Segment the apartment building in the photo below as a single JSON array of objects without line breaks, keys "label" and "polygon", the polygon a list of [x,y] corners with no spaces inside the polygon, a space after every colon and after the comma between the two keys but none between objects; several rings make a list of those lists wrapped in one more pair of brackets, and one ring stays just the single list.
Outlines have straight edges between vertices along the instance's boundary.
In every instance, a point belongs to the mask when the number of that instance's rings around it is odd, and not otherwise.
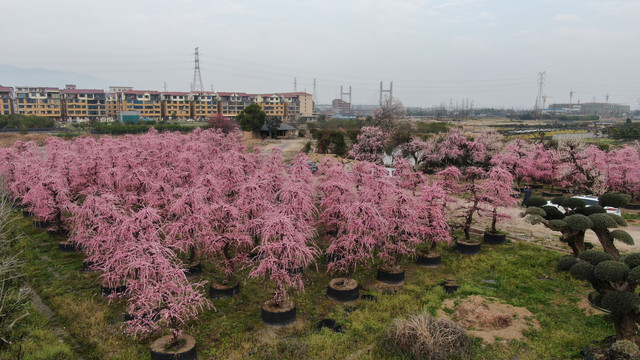
[{"label": "apartment building", "polygon": [[290,93],[282,93],[280,94],[285,100],[288,104],[288,108],[286,116],[292,118],[312,116],[313,114],[313,99],[312,95],[304,92],[292,92]]},{"label": "apartment building", "polygon": [[245,93],[217,92],[218,108],[218,113],[228,117],[235,116],[242,112],[247,106],[251,104],[253,99],[256,97]]},{"label": "apartment building", "polygon": [[73,85],[68,85],[65,89],[61,90],[61,111],[63,120],[75,122],[80,121],[101,121],[106,119],[106,94],[104,90],[92,89],[78,89]]},{"label": "apartment building", "polygon": [[198,120],[205,120],[214,114],[218,113],[218,97],[215,92],[194,92],[190,94],[191,118]]},{"label": "apartment building", "polygon": [[281,96],[277,94],[264,94],[260,95],[255,95],[251,97],[252,101],[256,103],[261,106],[262,110],[266,113],[267,116],[273,116],[286,117],[288,109],[288,104],[286,100]]},{"label": "apartment building", "polygon": [[161,117],[167,120],[170,116],[172,120],[191,118],[191,97],[189,92],[161,92]]},{"label": "apartment building", "polygon": [[119,112],[132,111],[138,112],[142,118],[150,118],[156,120],[160,120],[162,117],[162,102],[161,93],[157,91],[145,90],[139,90],[123,89],[123,90],[110,93],[107,100],[106,109],[107,117],[116,119]]},{"label": "apartment building", "polygon": [[0,86],[0,115],[9,115],[13,113],[14,109],[14,95],[13,88],[9,87],[4,87]]},{"label": "apartment building", "polygon": [[61,119],[62,115],[61,106],[61,90],[57,88],[47,87],[15,87],[15,101],[16,113],[24,115],[32,115],[52,118],[57,119]]}]

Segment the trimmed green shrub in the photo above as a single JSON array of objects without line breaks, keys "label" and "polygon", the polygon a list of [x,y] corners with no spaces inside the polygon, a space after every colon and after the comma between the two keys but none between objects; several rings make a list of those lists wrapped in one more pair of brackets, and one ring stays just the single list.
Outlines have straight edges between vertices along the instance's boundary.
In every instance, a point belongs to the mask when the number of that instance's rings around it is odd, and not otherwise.
[{"label": "trimmed green shrub", "polygon": [[541,207],[545,212],[547,214],[543,217],[548,220],[559,220],[564,218],[565,214],[563,213],[555,207],[546,205]]},{"label": "trimmed green shrub", "polygon": [[542,197],[538,196],[533,196],[526,200],[524,204],[527,207],[541,207],[547,204],[547,200]]},{"label": "trimmed green shrub", "polygon": [[586,261],[578,261],[569,270],[571,275],[575,278],[579,280],[591,281],[594,277],[593,273],[595,266]]},{"label": "trimmed green shrub", "polygon": [[574,265],[579,261],[581,261],[579,259],[573,256],[563,256],[558,259],[557,269],[560,271],[569,271],[573,265]]},{"label": "trimmed green shrub", "polygon": [[628,203],[628,199],[624,196],[620,194],[614,193],[607,193],[599,196],[599,201],[600,205],[604,207],[608,206],[618,208],[620,208],[624,206]]},{"label": "trimmed green shrub", "polygon": [[565,217],[563,220],[570,229],[577,230],[585,230],[590,229],[593,225],[592,221],[587,217],[581,214],[576,214]]},{"label": "trimmed green shrub", "polygon": [[633,269],[640,265],[640,253],[635,253],[626,256],[622,259],[629,268]]},{"label": "trimmed green shrub", "polygon": [[624,314],[629,313],[633,311],[640,306],[640,298],[636,295],[630,292],[624,291],[619,291],[615,290],[607,293],[602,296],[602,301],[601,303],[604,308],[610,310],[614,314]]},{"label": "trimmed green shrub", "polygon": [[619,283],[626,280],[627,275],[629,272],[629,267],[625,263],[613,260],[600,262],[594,269],[594,276],[600,280]]},{"label": "trimmed green shrub", "polygon": [[577,198],[568,198],[564,201],[562,206],[568,209],[574,210],[579,209],[586,207],[586,204],[584,200]]},{"label": "trimmed green shrub", "polygon": [[636,284],[640,284],[640,266],[636,266],[630,270],[627,276],[629,282],[632,283]]},{"label": "trimmed green shrub", "polygon": [[629,245],[634,245],[634,241],[630,234],[627,232],[623,230],[615,230],[611,231],[611,236],[615,239]]},{"label": "trimmed green shrub", "polygon": [[595,266],[601,262],[605,261],[614,260],[613,256],[609,254],[605,253],[601,251],[591,250],[583,252],[579,255],[580,259],[585,261]]},{"label": "trimmed green shrub", "polygon": [[593,224],[593,229],[603,229],[614,228],[618,227],[618,223],[611,217],[606,214],[598,213],[587,216]]},{"label": "trimmed green shrub", "polygon": [[580,213],[586,216],[589,216],[593,214],[606,214],[606,210],[602,207],[598,205],[593,205],[595,206],[591,206],[580,209]]}]

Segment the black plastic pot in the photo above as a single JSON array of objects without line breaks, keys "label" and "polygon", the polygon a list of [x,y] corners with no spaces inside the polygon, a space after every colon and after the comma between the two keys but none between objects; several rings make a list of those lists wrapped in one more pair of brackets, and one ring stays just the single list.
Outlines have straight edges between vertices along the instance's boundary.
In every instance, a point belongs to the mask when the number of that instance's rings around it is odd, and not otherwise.
[{"label": "black plastic pot", "polygon": [[166,344],[171,341],[172,335],[167,335],[153,342],[151,346],[151,360],[196,360],[197,358],[195,339],[189,335],[181,335],[180,338],[184,338],[186,341],[185,345],[181,348],[174,352],[168,352],[163,350],[165,345]]},{"label": "black plastic pot", "polygon": [[344,331],[343,327],[334,320],[332,319],[324,319],[316,323],[315,327],[317,330],[321,330],[323,328],[327,328],[335,332],[338,332],[343,333]]},{"label": "black plastic pot", "polygon": [[202,266],[200,262],[197,263],[191,266],[189,266],[183,269],[184,272],[186,276],[193,276],[198,275],[202,273]]},{"label": "black plastic pot", "polygon": [[446,293],[451,294],[457,291],[460,287],[460,285],[456,282],[451,280],[447,280],[439,284],[442,286]]},{"label": "black plastic pot", "polygon": [[640,203],[629,203],[624,206],[623,207],[623,208],[633,210],[640,210]]},{"label": "black plastic pot", "polygon": [[441,255],[439,254],[436,256],[426,256],[426,254],[423,254],[419,252],[417,253],[416,264],[418,265],[426,267],[437,267],[441,265]]},{"label": "black plastic pot", "polygon": [[90,261],[83,261],[83,267],[82,271],[85,272],[90,272],[95,271],[91,269],[91,266],[95,265],[94,264],[94,263]]},{"label": "black plastic pot", "polygon": [[598,292],[594,291],[593,291],[588,294],[588,301],[590,305],[594,308],[607,314],[611,312],[611,311],[602,307],[601,306],[601,296]]},{"label": "black plastic pot", "polygon": [[65,252],[70,253],[79,252],[79,246],[75,243],[67,241],[62,241],[58,242],[58,250],[61,252]]},{"label": "black plastic pot", "polygon": [[40,221],[34,220],[33,223],[34,227],[41,229],[45,229],[51,226],[51,222],[47,221]]},{"label": "black plastic pot", "polygon": [[114,288],[100,286],[100,288],[102,296],[117,295],[124,294],[127,288],[126,285],[122,285]]},{"label": "black plastic pot", "polygon": [[484,232],[483,241],[487,244],[494,244],[492,245],[504,244],[506,241],[506,234],[497,234],[489,232]]},{"label": "black plastic pot", "polygon": [[236,286],[222,288],[214,287],[213,284],[210,284],[209,291],[209,297],[212,298],[227,298],[232,297],[239,293],[240,289],[240,285],[239,283],[235,285]]},{"label": "black plastic pot", "polygon": [[468,255],[475,255],[480,253],[481,251],[481,244],[480,242],[476,243],[472,243],[462,242],[456,241],[455,245],[455,249],[458,253]]},{"label": "black plastic pot", "polygon": [[405,277],[405,271],[403,270],[400,272],[393,272],[380,268],[379,268],[377,273],[376,280],[385,283],[394,285],[403,284]]},{"label": "black plastic pot", "polygon": [[65,238],[69,236],[69,232],[70,231],[62,229],[64,230],[47,230],[47,233],[49,237],[54,238]]},{"label": "black plastic pot", "polygon": [[327,296],[334,300],[341,302],[345,302],[354,301],[359,299],[359,286],[357,282],[355,282],[355,287],[351,288],[343,289],[336,285],[347,279],[339,278],[336,279],[332,279],[327,287]]},{"label": "black plastic pot", "polygon": [[265,309],[265,305],[263,305],[261,315],[262,320],[266,325],[283,326],[288,325],[292,323],[296,320],[296,309],[295,305],[290,309],[283,311],[274,312],[269,310]]},{"label": "black plastic pot", "polygon": [[549,192],[543,191],[542,194],[543,197],[559,197],[563,195],[563,193],[561,192]]}]

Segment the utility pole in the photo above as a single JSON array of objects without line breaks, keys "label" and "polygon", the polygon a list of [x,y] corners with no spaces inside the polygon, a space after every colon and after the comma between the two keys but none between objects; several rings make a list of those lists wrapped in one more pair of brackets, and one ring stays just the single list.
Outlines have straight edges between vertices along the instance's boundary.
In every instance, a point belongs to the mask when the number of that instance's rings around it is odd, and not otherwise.
[{"label": "utility pole", "polygon": [[196,47],[195,50],[194,73],[193,81],[191,84],[191,91],[193,92],[198,91],[203,92],[204,90],[201,74],[200,70],[199,53],[199,47]]},{"label": "utility pole", "polygon": [[390,85],[390,86],[388,90],[384,90],[383,87],[383,81],[381,81],[380,84],[380,106],[384,105],[383,104],[383,93],[389,93],[389,97],[388,101],[390,105],[392,103],[393,95],[393,83],[391,80]]},{"label": "utility pole", "polygon": [[608,91],[605,96],[605,104],[608,104],[609,98],[609,96]]}]

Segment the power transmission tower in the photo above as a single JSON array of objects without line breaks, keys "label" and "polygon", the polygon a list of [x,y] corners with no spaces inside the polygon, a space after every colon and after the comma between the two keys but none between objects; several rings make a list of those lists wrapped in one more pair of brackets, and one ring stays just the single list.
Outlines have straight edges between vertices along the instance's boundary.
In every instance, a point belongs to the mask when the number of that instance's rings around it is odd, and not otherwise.
[{"label": "power transmission tower", "polygon": [[297,78],[294,77],[294,92],[297,92]]},{"label": "power transmission tower", "polygon": [[314,77],[313,82],[313,92],[312,99],[314,104],[318,102],[318,97],[316,84],[316,80]]},{"label": "power transmission tower", "polygon": [[570,91],[570,99],[569,106],[570,104],[570,109],[573,109],[573,102],[572,104],[573,98],[573,94],[575,93],[572,88]]},{"label": "power transmission tower", "polygon": [[198,91],[203,92],[204,90],[201,74],[200,70],[199,53],[199,47],[195,47],[195,53],[194,74],[193,81],[191,84],[191,91],[193,92]]},{"label": "power transmission tower", "polygon": [[543,91],[544,87],[545,79],[544,79],[546,71],[544,72],[539,72],[538,75],[538,91],[535,104],[534,111],[536,115],[539,115],[540,111],[544,108],[543,101]]},{"label": "power transmission tower", "polygon": [[388,90],[384,90],[383,87],[383,81],[381,81],[380,84],[380,106],[384,105],[383,104],[383,93],[389,93],[389,97],[388,102],[389,104],[392,103],[393,95],[393,83],[391,80],[390,85],[390,86]]},{"label": "power transmission tower", "polygon": [[341,96],[340,94],[340,99],[344,101],[343,97],[344,95],[348,95],[349,96],[349,100],[348,103],[351,104],[352,95],[351,94],[351,86],[349,86],[349,92],[345,92],[343,91],[343,87],[342,84],[340,88]]},{"label": "power transmission tower", "polygon": [[605,96],[605,104],[608,104],[609,99],[609,95],[607,91],[607,94]]}]

